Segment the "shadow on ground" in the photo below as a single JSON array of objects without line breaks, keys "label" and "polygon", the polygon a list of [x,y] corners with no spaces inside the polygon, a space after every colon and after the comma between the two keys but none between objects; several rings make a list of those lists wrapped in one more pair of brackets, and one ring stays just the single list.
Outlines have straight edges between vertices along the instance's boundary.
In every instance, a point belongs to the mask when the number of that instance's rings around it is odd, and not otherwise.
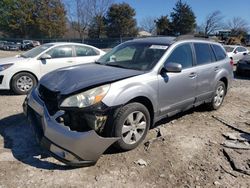
[{"label": "shadow on ground", "polygon": [[37,168],[51,170],[62,170],[73,169],[69,167],[64,165],[55,164],[51,162],[47,161],[47,159],[49,156],[46,151],[43,150],[36,141],[35,136],[26,119],[24,115],[21,113],[16,115],[10,116],[0,120],[0,134],[4,139],[4,148],[7,148],[11,150],[14,157],[18,160],[24,163],[32,166]]},{"label": "shadow on ground", "polygon": [[16,94],[10,90],[0,90],[0,96],[15,96]]}]

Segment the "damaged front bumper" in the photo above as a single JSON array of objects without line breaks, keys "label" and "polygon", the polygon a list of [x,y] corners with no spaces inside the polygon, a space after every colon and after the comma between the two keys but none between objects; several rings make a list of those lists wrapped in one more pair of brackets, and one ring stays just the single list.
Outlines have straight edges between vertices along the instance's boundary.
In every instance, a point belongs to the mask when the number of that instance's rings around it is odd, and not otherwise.
[{"label": "damaged front bumper", "polygon": [[75,166],[86,166],[95,164],[96,162],[105,150],[116,141],[120,138],[103,137],[97,134],[95,130],[89,130],[82,132],[72,130],[67,126],[57,120],[64,115],[65,111],[60,110],[53,115],[50,114],[44,102],[39,98],[37,90],[34,89],[24,102],[24,112],[33,128],[40,144],[52,154],[55,158],[64,163],[68,165]]}]

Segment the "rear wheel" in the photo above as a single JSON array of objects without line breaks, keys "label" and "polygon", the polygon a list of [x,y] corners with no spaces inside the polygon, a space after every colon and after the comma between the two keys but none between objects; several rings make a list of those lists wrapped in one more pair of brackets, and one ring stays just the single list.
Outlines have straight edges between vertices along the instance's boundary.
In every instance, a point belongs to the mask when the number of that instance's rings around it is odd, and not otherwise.
[{"label": "rear wheel", "polygon": [[125,150],[130,150],[136,148],[144,139],[147,134],[148,130],[150,126],[150,116],[148,111],[146,107],[143,105],[139,103],[131,103],[121,108],[114,119],[113,128],[113,136],[122,138],[116,142],[115,145],[118,149]]},{"label": "rear wheel", "polygon": [[37,83],[36,79],[33,75],[29,73],[23,72],[24,73],[19,73],[15,75],[12,79],[11,85],[11,89],[17,94],[21,94],[21,95],[29,93],[33,87],[37,85]]},{"label": "rear wheel", "polygon": [[219,81],[216,87],[215,91],[213,95],[213,99],[212,100],[208,105],[211,110],[215,110],[219,109],[223,102],[226,92],[226,88],[224,82],[220,81]]}]

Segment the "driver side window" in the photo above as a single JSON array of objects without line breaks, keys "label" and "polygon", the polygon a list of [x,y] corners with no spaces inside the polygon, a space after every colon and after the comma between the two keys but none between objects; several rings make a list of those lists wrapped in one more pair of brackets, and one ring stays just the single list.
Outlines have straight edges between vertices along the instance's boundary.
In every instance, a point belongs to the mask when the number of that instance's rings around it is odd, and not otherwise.
[{"label": "driver side window", "polygon": [[193,66],[193,61],[192,50],[190,44],[182,44],[184,45],[177,46],[172,52],[168,58],[166,62],[167,63],[177,63],[181,64],[183,69],[188,68]]}]

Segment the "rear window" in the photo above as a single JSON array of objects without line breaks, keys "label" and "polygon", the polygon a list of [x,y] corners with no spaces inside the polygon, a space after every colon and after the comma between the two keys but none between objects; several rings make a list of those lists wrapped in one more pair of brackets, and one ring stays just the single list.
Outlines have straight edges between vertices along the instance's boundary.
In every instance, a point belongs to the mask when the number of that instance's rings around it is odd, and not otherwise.
[{"label": "rear window", "polygon": [[203,43],[194,43],[195,53],[196,51],[196,57],[197,65],[200,65],[210,63],[215,61],[215,58],[213,52],[212,52],[209,44]]},{"label": "rear window", "polygon": [[226,54],[224,50],[223,50],[221,46],[213,44],[212,47],[214,51],[217,61],[218,61],[222,60],[226,58]]}]

